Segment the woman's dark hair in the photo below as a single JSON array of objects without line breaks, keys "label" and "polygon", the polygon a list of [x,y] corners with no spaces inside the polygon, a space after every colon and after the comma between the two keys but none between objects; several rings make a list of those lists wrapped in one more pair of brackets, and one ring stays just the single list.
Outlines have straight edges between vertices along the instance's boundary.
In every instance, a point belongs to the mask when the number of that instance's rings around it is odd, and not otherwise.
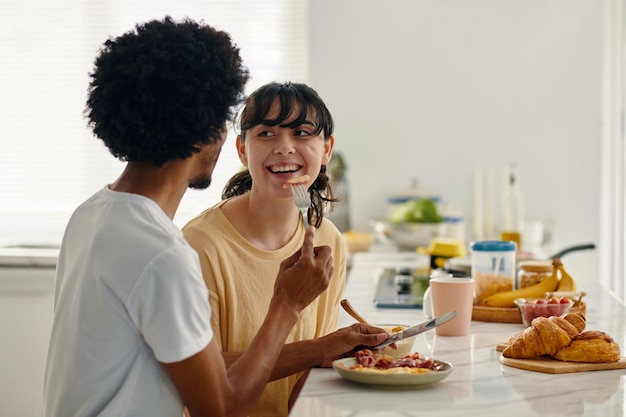
[{"label": "woman's dark hair", "polygon": [[187,158],[199,150],[198,146],[218,142],[227,121],[233,119],[235,106],[243,102],[245,85],[249,78],[248,69],[243,65],[238,48],[227,33],[188,19],[177,22],[167,15],[162,21],[155,20],[136,25],[135,30],[105,41],[96,59],[91,76],[85,113],[95,135],[103,141],[113,155],[123,161],[139,161],[152,163],[159,166],[170,160]]},{"label": "woman's dark hair", "polygon": [[[325,104],[315,90],[305,84],[288,82],[284,83],[273,82],[262,86],[250,95],[246,101],[246,105],[239,118],[240,134],[243,142],[248,130],[260,124],[272,126],[281,125],[292,113],[295,107],[299,108],[299,115],[286,126],[295,127],[305,122],[309,109],[315,113],[315,134],[324,133],[324,141],[328,141],[334,130],[334,125],[332,117]],[[331,210],[339,200],[333,193],[329,178],[327,174],[327,167],[323,165],[318,176],[309,188],[312,203],[308,214],[309,222],[316,227],[320,227],[324,214],[325,207],[328,205]],[[246,168],[232,177],[226,185],[222,193],[223,199],[247,193],[252,188],[252,179],[249,172]],[[270,120],[266,117],[277,98],[280,104],[280,112],[276,118]]]}]

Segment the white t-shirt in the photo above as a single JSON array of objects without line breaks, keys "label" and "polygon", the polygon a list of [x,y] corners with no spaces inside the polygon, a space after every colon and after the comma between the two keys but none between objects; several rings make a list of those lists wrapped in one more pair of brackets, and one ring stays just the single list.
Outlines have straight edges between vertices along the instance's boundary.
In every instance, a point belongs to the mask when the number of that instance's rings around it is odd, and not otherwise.
[{"label": "white t-shirt", "polygon": [[213,335],[210,325],[210,307],[196,252],[185,241],[181,232],[154,201],[139,195],[112,191],[106,187],[84,203],[73,213],[65,233],[57,267],[54,320],[44,382],[44,403],[47,417],[90,416],[150,416],[183,416],[183,403],[161,363],[179,362],[201,351],[210,341]]}]

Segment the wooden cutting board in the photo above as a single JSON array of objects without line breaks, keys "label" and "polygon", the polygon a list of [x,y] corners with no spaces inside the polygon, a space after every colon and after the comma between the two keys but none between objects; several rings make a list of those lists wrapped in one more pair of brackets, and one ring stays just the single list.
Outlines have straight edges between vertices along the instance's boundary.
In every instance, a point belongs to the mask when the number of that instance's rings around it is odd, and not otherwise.
[{"label": "wooden cutting board", "polygon": [[[500,354],[500,362],[505,365],[517,368],[533,371],[555,374],[580,372],[604,370],[626,369],[626,357],[621,357],[618,362],[608,363],[581,363],[561,361],[547,357],[542,357],[531,359],[520,359],[506,358]],[[495,350],[502,351],[506,346],[506,344],[498,344]]]}]

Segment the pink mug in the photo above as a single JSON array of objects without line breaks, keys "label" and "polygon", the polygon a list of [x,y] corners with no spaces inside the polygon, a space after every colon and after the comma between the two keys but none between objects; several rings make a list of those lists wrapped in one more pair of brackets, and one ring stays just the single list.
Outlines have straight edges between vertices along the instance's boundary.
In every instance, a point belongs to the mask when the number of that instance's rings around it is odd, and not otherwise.
[{"label": "pink mug", "polygon": [[430,280],[431,300],[433,316],[437,317],[450,311],[456,311],[457,315],[450,321],[435,328],[436,335],[441,336],[464,336],[470,334],[470,328],[473,308],[474,288],[474,279],[467,277],[448,277],[435,277]]}]

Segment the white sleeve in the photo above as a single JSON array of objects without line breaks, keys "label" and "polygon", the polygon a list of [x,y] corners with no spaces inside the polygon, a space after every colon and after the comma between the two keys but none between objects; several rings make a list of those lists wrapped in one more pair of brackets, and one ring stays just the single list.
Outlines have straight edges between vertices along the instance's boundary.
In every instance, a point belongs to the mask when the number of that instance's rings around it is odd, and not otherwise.
[{"label": "white sleeve", "polygon": [[194,355],[206,347],[213,335],[210,323],[211,310],[208,301],[208,291],[203,280],[197,256],[190,247],[178,246],[157,257],[152,264],[147,267],[128,301],[130,311],[136,312],[135,322],[146,343],[151,347],[157,360],[163,363],[177,362]]}]

